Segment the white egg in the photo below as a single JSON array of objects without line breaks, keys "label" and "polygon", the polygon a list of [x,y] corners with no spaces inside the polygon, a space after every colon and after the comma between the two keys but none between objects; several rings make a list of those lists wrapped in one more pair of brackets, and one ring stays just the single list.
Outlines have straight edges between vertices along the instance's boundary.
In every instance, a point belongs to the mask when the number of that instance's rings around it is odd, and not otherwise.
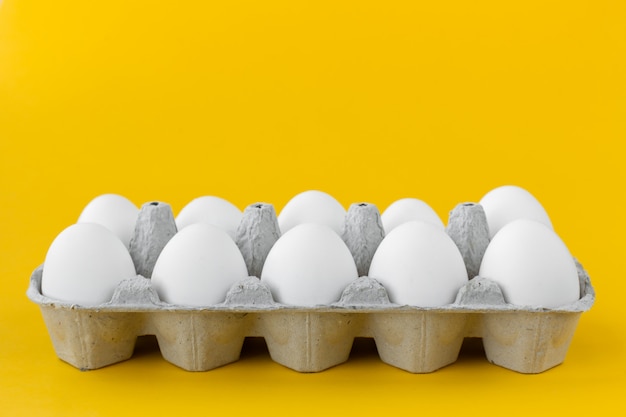
[{"label": "white egg", "polygon": [[468,279],[466,268],[461,254],[452,239],[439,227],[425,222],[411,221],[397,227],[383,239],[373,257],[368,276],[379,281],[387,290],[390,301],[398,304],[425,307],[434,307],[453,303],[461,287],[467,283]]},{"label": "white egg", "polygon": [[102,225],[110,230],[128,247],[133,234],[139,210],[131,201],[122,196],[114,194],[104,194],[95,198],[86,205],[79,217],[77,223],[94,223]]},{"label": "white egg", "polygon": [[514,220],[522,218],[534,220],[542,223],[552,229],[552,224],[546,212],[540,203],[531,193],[524,189],[517,186],[501,186],[490,191],[479,202],[484,209],[488,224],[491,238],[505,225]]},{"label": "white egg", "polygon": [[234,241],[236,235],[236,231],[241,221],[243,214],[236,206],[224,199],[213,196],[203,196],[195,199],[188,203],[180,212],[176,218],[176,224],[179,231],[192,224],[201,223],[211,224],[227,232]]},{"label": "white egg", "polygon": [[310,190],[299,194],[293,197],[285,206],[281,211],[278,220],[281,231],[284,234],[292,228],[300,224],[307,223],[313,223],[325,225],[331,228],[339,235],[343,232],[346,214],[346,210],[338,201],[328,194],[317,190]]},{"label": "white egg", "polygon": [[119,282],[125,279],[134,277],[136,273],[131,257],[127,249],[118,237],[105,227],[94,223],[80,223],[68,227],[57,236],[49,248],[45,259],[42,277],[42,294],[48,297],[85,306],[91,306],[110,301],[114,291]]},{"label": "white egg", "polygon": [[480,267],[479,275],[492,280],[498,283],[507,302],[516,305],[545,307],[550,308],[562,306],[580,299],[580,289],[576,265],[568,249],[559,237],[550,229],[543,224],[533,220],[519,219],[505,225],[494,237],[487,248]]},{"label": "white egg", "polygon": [[190,306],[204,306],[216,304],[224,301],[226,294],[233,284],[248,276],[246,265],[242,255],[237,246],[227,233],[215,226],[204,223],[196,223],[188,226],[174,235],[164,247],[157,260],[152,273],[152,282],[161,300],[171,304]]},{"label": "white egg", "polygon": [[404,198],[394,202],[385,210],[381,216],[384,230],[387,234],[400,225],[410,221],[421,221],[435,225],[443,230],[445,225],[434,210],[427,204],[421,200],[413,198]]},{"label": "white egg", "polygon": [[327,226],[313,223],[305,223],[292,228],[278,239],[267,256],[261,275],[261,280],[269,285],[275,301],[286,304],[305,306],[311,306],[325,304],[330,304],[339,300],[343,291],[348,284],[358,277],[356,266],[350,251],[338,234]]}]

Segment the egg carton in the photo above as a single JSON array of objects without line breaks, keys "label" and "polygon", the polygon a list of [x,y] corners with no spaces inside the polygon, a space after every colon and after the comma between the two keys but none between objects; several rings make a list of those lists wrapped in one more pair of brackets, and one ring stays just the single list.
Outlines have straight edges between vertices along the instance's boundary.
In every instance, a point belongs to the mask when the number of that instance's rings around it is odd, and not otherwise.
[{"label": "egg carton", "polygon": [[[338,302],[314,307],[291,306],[275,302],[268,286],[257,278],[269,250],[279,235],[273,206],[261,203],[253,204],[246,209],[236,238],[251,275],[234,284],[221,304],[204,307],[175,306],[161,301],[149,278],[158,254],[171,235],[162,231],[171,229],[171,210],[166,203],[153,202],[142,206],[130,250],[139,275],[120,282],[109,302],[93,307],[86,307],[45,297],[41,290],[43,264],[33,272],[27,294],[40,308],[57,356],[62,360],[82,370],[96,369],[132,358],[137,338],[144,335],[155,335],[164,360],[188,371],[206,371],[238,361],[245,337],[264,337],[272,360],[298,372],[319,372],[348,361],[354,338],[360,337],[373,338],[382,362],[412,373],[429,373],[453,363],[457,360],[464,338],[481,338],[487,361],[519,373],[541,373],[563,362],[582,312],[590,310],[596,296],[588,275],[576,260],[582,298],[559,309],[508,305],[495,281],[475,275],[488,240],[484,213],[478,204],[462,203],[451,212],[447,231],[462,252],[471,280],[459,290],[454,303],[439,307],[415,307],[391,303],[384,288],[377,280],[363,275],[347,286]],[[353,204],[347,214],[343,238],[352,252],[360,273],[367,270],[375,248],[384,235],[377,208],[372,203]]]}]

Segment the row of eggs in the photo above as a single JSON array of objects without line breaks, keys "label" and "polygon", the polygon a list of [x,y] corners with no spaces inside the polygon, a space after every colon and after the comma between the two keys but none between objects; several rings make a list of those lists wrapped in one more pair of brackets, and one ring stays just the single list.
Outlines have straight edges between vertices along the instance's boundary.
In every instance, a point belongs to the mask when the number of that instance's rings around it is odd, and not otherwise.
[{"label": "row of eggs", "polygon": [[[485,213],[491,239],[481,263],[479,275],[497,281],[508,303],[557,308],[580,298],[576,266],[566,246],[554,232],[548,216],[539,202],[527,191],[515,186],[504,186],[490,191],[479,201]],[[338,301],[344,288],[358,276],[353,256],[341,237],[347,211],[332,197],[320,191],[308,191],[295,196],[281,211],[278,222],[282,234],[268,253],[260,278],[269,286],[276,302],[302,306],[325,305]],[[469,280],[461,252],[445,231],[443,222],[427,204],[418,199],[401,199],[389,206],[380,217],[385,236],[374,253],[368,275],[385,285],[391,302],[422,307],[434,307],[452,303],[459,289]],[[175,220],[178,231],[165,246],[157,259],[152,275],[152,282],[161,299],[167,303],[190,306],[207,306],[223,302],[227,291],[236,282],[249,275],[244,259],[233,238],[243,215],[237,207],[219,197],[202,197],[194,200],[181,210]],[[48,297],[84,305],[95,305],[108,301],[120,280],[135,276],[136,272],[127,248],[134,230],[138,208],[121,196],[107,194],[95,199],[85,207],[77,223],[64,230],[51,245],[45,259],[42,281],[42,293]]]},{"label": "row of eggs", "polygon": [[[516,186],[503,186],[490,191],[479,201],[485,212],[491,237],[504,225],[518,218],[525,218],[535,220],[552,228],[549,217],[541,205],[528,191]],[[298,224],[309,222],[327,225],[340,234],[343,228],[346,212],[341,204],[331,196],[321,191],[311,190],[297,195],[288,202],[278,217],[280,229],[283,234]],[[77,223],[91,222],[101,224],[112,231],[128,246],[133,233],[139,209],[129,200],[121,196],[113,194],[105,194],[94,199],[84,208]],[[208,223],[223,229],[234,239],[236,231],[242,217],[242,211],[231,203],[221,198],[213,196],[204,196],[195,199],[182,208],[175,221],[178,231],[194,223]],[[444,224],[438,215],[427,203],[415,198],[403,198],[392,203],[381,215],[383,229],[388,233],[399,225],[411,220],[423,221],[443,228]]]}]

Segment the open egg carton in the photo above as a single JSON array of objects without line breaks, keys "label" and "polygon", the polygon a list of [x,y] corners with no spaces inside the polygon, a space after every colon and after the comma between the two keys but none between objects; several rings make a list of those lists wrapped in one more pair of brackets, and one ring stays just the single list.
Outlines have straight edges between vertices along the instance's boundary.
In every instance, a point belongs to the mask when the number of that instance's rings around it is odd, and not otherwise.
[{"label": "open egg carton", "polygon": [[459,204],[450,214],[447,232],[457,245],[465,261],[470,280],[459,291],[453,303],[438,307],[417,307],[390,303],[385,287],[375,279],[365,276],[375,249],[383,234],[379,212],[373,204],[353,204],[348,211],[342,238],[352,252],[360,277],[346,287],[339,301],[328,305],[301,307],[274,302],[269,286],[259,279],[265,258],[278,236],[275,211],[270,204],[256,203],[245,209],[237,234],[237,242],[251,275],[234,284],[221,304],[204,307],[193,307],[169,304],[161,301],[149,277],[159,253],[169,238],[162,233],[172,209],[164,202],[145,203],[139,214],[130,250],[138,275],[119,284],[110,301],[94,307],[87,307],[46,297],[42,293],[43,264],[33,272],[27,294],[30,299],[39,305],[57,356],[80,370],[96,369],[132,358],[137,337],[155,334],[163,359],[187,371],[207,371],[238,360],[245,337],[264,337],[272,360],[298,372],[318,372],[348,361],[355,337],[374,338],[380,358],[383,362],[412,373],[429,373],[453,363],[457,360],[464,338],[481,338],[488,362],[522,373],[539,373],[563,363],[581,313],[591,308],[595,297],[588,275],[576,260],[581,298],[568,305],[556,308],[523,307],[506,303],[497,283],[476,275],[484,251],[476,248],[476,238],[486,226],[481,204]]}]

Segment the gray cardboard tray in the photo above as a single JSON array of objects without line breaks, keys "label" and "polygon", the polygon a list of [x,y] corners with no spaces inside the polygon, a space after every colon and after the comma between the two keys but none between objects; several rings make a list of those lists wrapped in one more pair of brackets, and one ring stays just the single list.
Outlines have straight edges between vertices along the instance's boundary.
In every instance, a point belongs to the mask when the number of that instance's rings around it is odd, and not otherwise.
[{"label": "gray cardboard tray", "polygon": [[[180,368],[190,371],[207,371],[238,360],[245,337],[264,337],[272,360],[298,372],[319,372],[347,361],[355,337],[374,338],[381,361],[412,373],[432,372],[456,361],[465,337],[481,338],[488,362],[522,373],[539,373],[563,363],[582,311],[589,311],[596,297],[588,275],[576,260],[582,297],[572,304],[553,309],[507,305],[496,282],[476,275],[459,292],[454,303],[436,309],[390,304],[384,287],[373,278],[361,276],[344,290],[341,300],[333,304],[306,308],[275,303],[268,287],[256,277],[250,276],[233,285],[222,304],[200,308],[173,305],[161,302],[149,279],[140,275],[120,282],[110,302],[94,307],[86,307],[49,298],[41,293],[42,264],[33,272],[27,292],[28,298],[39,305],[57,356],[80,370],[96,369],[131,358],[137,338],[144,335],[155,335],[163,358]],[[275,217],[271,205],[257,203],[246,208],[238,236],[245,236],[245,242],[237,238],[249,270],[260,271],[264,257],[277,237],[275,231],[268,235],[264,222],[274,225]],[[362,203],[349,208],[344,239],[353,252],[359,271],[366,270],[374,252],[369,248],[367,253],[357,247],[372,248],[362,240],[377,234],[371,232],[371,225],[379,221],[378,212],[373,205]],[[483,256],[469,253],[461,238],[473,233],[456,233],[454,227],[476,228],[477,204],[462,204],[452,211],[448,231],[464,255],[469,271],[472,256]],[[156,230],[154,210],[170,209],[165,203],[150,203],[143,206],[135,233],[146,236],[145,229]],[[154,258],[155,247],[164,246],[153,241],[130,253],[138,266],[137,259]],[[142,225],[142,212],[148,220]]]}]

